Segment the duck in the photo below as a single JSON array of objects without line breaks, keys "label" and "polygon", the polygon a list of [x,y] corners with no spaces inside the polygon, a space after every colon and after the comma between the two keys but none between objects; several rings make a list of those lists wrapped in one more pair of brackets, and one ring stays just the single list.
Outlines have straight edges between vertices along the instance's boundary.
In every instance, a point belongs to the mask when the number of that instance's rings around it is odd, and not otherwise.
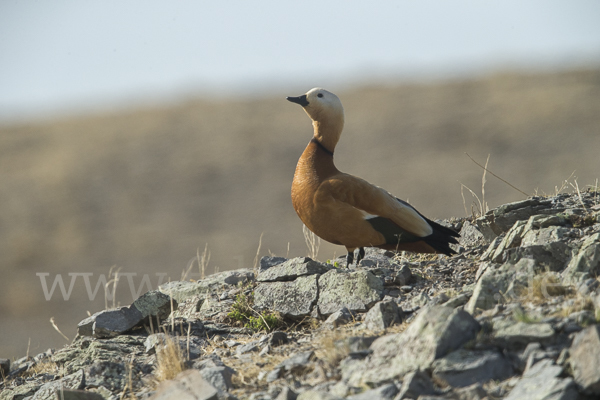
[{"label": "duck", "polygon": [[[312,120],[313,136],[300,157],[295,170],[291,191],[292,204],[297,214],[307,228],[320,238],[331,243],[344,246],[347,251],[347,268],[356,260],[356,266],[365,257],[365,247],[373,247],[397,252],[402,251],[450,255],[457,254],[449,245],[458,243],[459,233],[427,218],[405,201],[401,200],[383,189],[355,176],[339,171],[334,164],[334,152],[344,126],[344,109],[338,96],[322,88],[317,87],[310,90],[304,95],[285,98],[290,102],[300,105]],[[354,254],[358,249],[358,254],[355,260]]]}]

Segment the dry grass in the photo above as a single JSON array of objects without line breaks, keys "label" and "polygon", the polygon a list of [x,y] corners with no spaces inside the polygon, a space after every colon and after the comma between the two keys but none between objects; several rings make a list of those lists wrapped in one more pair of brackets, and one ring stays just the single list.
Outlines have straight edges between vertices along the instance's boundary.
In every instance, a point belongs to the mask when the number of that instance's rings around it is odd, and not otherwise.
[{"label": "dry grass", "polygon": [[156,347],[157,365],[154,373],[155,379],[159,382],[166,380],[172,379],[185,369],[185,357],[180,347],[178,339],[173,339],[167,334],[165,334],[165,339],[163,343]]},{"label": "dry grass", "polygon": [[303,226],[303,233],[306,245],[308,249],[308,255],[311,259],[316,260],[317,258],[321,242],[321,239],[317,236],[304,225]]},{"label": "dry grass", "polygon": [[50,360],[44,360],[38,363],[37,363],[22,374],[23,377],[34,376],[41,374],[47,374],[62,375],[63,372],[58,364]]},{"label": "dry grass", "polygon": [[325,362],[326,366],[330,369],[336,368],[340,361],[346,357],[350,352],[349,346],[342,340],[348,337],[353,336],[352,332],[342,328],[343,329],[338,328],[331,331],[327,331],[315,339],[315,344],[317,348],[316,353],[317,357]]},{"label": "dry grass", "polygon": [[517,291],[517,295],[524,300],[530,301],[535,304],[541,304],[547,302],[549,298],[559,296],[567,296],[573,292],[569,286],[565,286],[560,283],[561,281],[559,275],[553,272],[545,272],[534,276],[530,283],[530,287],[522,287]]},{"label": "dry grass", "polygon": [[576,312],[587,310],[588,311],[594,311],[594,305],[593,300],[589,297],[577,295],[573,304],[565,306],[559,311],[558,315],[562,317],[567,317]]}]

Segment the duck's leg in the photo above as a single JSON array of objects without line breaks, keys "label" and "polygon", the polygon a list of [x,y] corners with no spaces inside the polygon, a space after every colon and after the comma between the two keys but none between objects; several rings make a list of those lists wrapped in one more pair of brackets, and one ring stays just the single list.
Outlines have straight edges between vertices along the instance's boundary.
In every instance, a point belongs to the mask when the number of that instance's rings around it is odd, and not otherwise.
[{"label": "duck's leg", "polygon": [[350,250],[348,250],[347,257],[347,264],[346,266],[348,269],[353,262],[354,260],[354,249]]},{"label": "duck's leg", "polygon": [[356,261],[357,267],[359,263],[362,259],[363,259],[365,255],[365,251],[364,247],[360,247],[359,249],[359,253],[357,258]]}]

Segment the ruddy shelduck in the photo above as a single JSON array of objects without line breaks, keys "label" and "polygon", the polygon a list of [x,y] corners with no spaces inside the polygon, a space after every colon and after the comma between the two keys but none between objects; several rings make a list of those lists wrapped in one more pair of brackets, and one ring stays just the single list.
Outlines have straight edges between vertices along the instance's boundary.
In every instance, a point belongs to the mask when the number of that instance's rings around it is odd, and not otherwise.
[{"label": "ruddy shelduck", "polygon": [[354,262],[354,250],[359,249],[356,264],[364,257],[365,252],[364,247],[374,247],[397,251],[404,250],[419,253],[440,253],[448,255],[456,254],[449,245],[457,242],[458,233],[426,218],[410,205],[377,186],[373,185],[362,179],[339,171],[334,164],[333,158],[335,147],[339,140],[344,124],[344,111],[340,99],[334,94],[321,88],[314,88],[303,95],[296,97],[287,97],[288,101],[299,104],[313,121],[314,135],[298,161],[293,180],[291,193],[293,206],[303,223],[320,238],[332,243],[345,246],[347,250],[347,262],[348,266]]}]

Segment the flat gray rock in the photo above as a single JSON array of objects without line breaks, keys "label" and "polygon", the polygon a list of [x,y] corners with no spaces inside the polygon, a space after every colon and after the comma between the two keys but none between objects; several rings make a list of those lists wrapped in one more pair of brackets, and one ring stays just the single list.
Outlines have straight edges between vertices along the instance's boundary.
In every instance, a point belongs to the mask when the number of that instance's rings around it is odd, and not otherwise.
[{"label": "flat gray rock", "polygon": [[304,351],[306,352],[297,353],[280,363],[276,368],[280,367],[285,369],[285,371],[289,372],[293,372],[305,369],[309,363],[315,360],[316,358],[314,351]]},{"label": "flat gray rock", "polygon": [[221,293],[223,289],[228,290],[235,289],[240,282],[247,282],[255,280],[254,273],[248,269],[237,269],[239,270],[226,271],[210,275],[201,280],[195,282],[183,281],[177,281],[169,282],[159,286],[158,290],[172,297],[179,302],[183,302],[188,298],[200,295],[205,295],[212,292]]},{"label": "flat gray rock", "polygon": [[373,306],[366,314],[364,321],[365,326],[368,330],[375,331],[380,331],[385,329],[394,324],[401,322],[401,310],[394,301],[380,301]]},{"label": "flat gray rock", "polygon": [[532,342],[537,342],[545,344],[550,343],[554,338],[555,332],[550,323],[527,323],[520,321],[516,322],[509,320],[501,320],[494,323],[494,329],[493,333],[494,341],[498,342],[510,348],[516,348],[523,347]]},{"label": "flat gray rock", "polygon": [[297,400],[342,400],[342,398],[326,392],[314,390],[308,390],[298,395]]},{"label": "flat gray rock", "polygon": [[218,390],[207,381],[198,370],[191,369],[180,373],[175,379],[161,382],[158,387],[155,393],[150,399],[153,400],[185,400],[189,399],[200,400],[218,400]]},{"label": "flat gray rock", "polygon": [[460,349],[450,353],[444,357],[435,361],[432,365],[433,370],[432,375],[433,380],[441,386],[466,387],[476,383],[485,383],[491,380],[503,381],[513,375],[513,369],[511,364],[503,355],[496,351],[475,351]]},{"label": "flat gray rock", "polygon": [[435,306],[423,310],[403,333],[387,335],[376,339],[371,346],[372,354],[368,356],[361,371],[346,377],[353,386],[359,386],[363,384],[375,385],[397,379],[409,372],[430,367],[433,361],[457,349],[468,341],[475,338],[480,329],[479,323],[469,314],[464,311],[441,306]]},{"label": "flat gray rock", "polygon": [[262,257],[259,263],[259,274],[264,271],[272,267],[280,264],[288,260],[287,258],[281,257],[266,256]]},{"label": "flat gray rock", "polygon": [[346,397],[347,400],[391,400],[395,397],[398,392],[398,389],[395,384],[391,383],[390,384],[386,384],[374,389],[368,390],[364,392],[359,394]]},{"label": "flat gray rock", "polygon": [[298,395],[292,389],[287,386],[284,386],[281,391],[274,400],[296,400]]},{"label": "flat gray rock", "polygon": [[299,257],[290,259],[262,271],[258,275],[256,281],[261,282],[291,281],[301,276],[306,276],[316,274],[322,274],[328,271],[330,268],[325,265],[315,261],[307,257]]},{"label": "flat gray rock", "polygon": [[[83,372],[84,371],[80,370],[64,377],[60,379],[43,384],[35,393],[31,398],[28,398],[28,400],[39,400],[54,399],[56,391],[62,389],[74,390],[78,388],[82,380]],[[17,399],[20,397],[16,397]]]},{"label": "flat gray rock", "polygon": [[592,325],[582,331],[577,333],[569,350],[570,356],[570,364],[573,370],[573,375],[576,383],[586,392],[594,394],[600,394],[600,325]]},{"label": "flat gray rock", "polygon": [[323,324],[322,326],[329,329],[344,325],[352,321],[354,317],[352,313],[348,309],[347,307],[341,307],[343,308],[331,314]]},{"label": "flat gray rock", "polygon": [[465,306],[465,310],[473,315],[477,309],[484,310],[491,309],[497,304],[506,300],[507,296],[514,297],[519,296],[515,291],[516,286],[521,285],[527,285],[529,273],[533,273],[535,261],[528,259],[523,259],[514,264],[508,263],[501,265],[490,263],[482,263],[481,267],[483,271],[478,278],[471,297]]},{"label": "flat gray rock", "polygon": [[65,400],[104,400],[104,397],[98,393],[82,390],[58,389],[56,392],[56,399]]},{"label": "flat gray rock", "polygon": [[136,299],[132,305],[114,310],[103,310],[81,321],[78,325],[78,334],[81,336],[92,336],[99,338],[115,337],[128,331],[146,321],[148,317],[163,319],[167,318],[173,309],[177,309],[177,301],[173,300],[168,296],[158,291],[150,291]]},{"label": "flat gray rock", "polygon": [[202,377],[214,387],[218,390],[225,392],[233,388],[232,377],[236,372],[231,368],[226,366],[216,366],[214,367],[207,367],[200,370]]},{"label": "flat gray rock", "polygon": [[433,383],[428,375],[424,371],[418,370],[406,374],[404,378],[398,395],[394,400],[401,400],[409,398],[413,399],[422,398],[418,396],[434,395],[437,393]]},{"label": "flat gray rock", "polygon": [[563,272],[563,282],[566,284],[575,284],[583,280],[600,275],[600,233],[596,233],[586,238],[583,242],[577,254],[572,258],[567,267]]},{"label": "flat gray rock", "polygon": [[468,221],[465,221],[461,229],[460,233],[460,237],[458,240],[461,245],[465,247],[473,247],[485,244],[487,242],[485,237],[477,226],[473,224]]},{"label": "flat gray rock", "polygon": [[301,318],[309,315],[317,301],[318,292],[317,281],[317,275],[308,275],[310,276],[300,277],[290,282],[263,282],[258,284],[254,291],[254,303],[256,308],[265,310],[281,312],[284,316],[294,318]]},{"label": "flat gray rock", "polygon": [[525,371],[523,376],[505,398],[505,400],[576,400],[579,396],[572,378],[560,378],[559,376],[563,371],[562,367],[553,364],[552,360],[544,359],[533,365],[530,369]]},{"label": "flat gray rock", "polygon": [[361,270],[352,272],[340,271],[334,269],[320,276],[318,281],[319,289],[318,307],[320,314],[327,316],[339,310],[343,307],[347,307],[351,311],[365,311],[382,298],[383,292],[383,282],[370,272]]}]

